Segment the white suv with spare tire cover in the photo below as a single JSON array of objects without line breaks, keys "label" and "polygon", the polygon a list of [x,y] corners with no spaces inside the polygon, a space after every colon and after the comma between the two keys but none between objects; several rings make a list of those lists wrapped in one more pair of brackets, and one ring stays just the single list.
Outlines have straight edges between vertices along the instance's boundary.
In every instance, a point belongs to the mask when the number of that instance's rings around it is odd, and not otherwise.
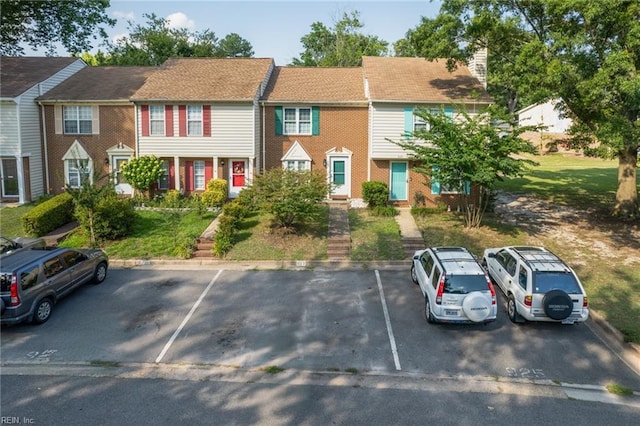
[{"label": "white suv with spare tire cover", "polygon": [[489,278],[473,254],[463,247],[434,247],[414,252],[411,270],[411,277],[414,283],[420,286],[425,302],[424,312],[427,322],[466,323],[488,323],[496,320],[497,308],[495,291]]},{"label": "white suv with spare tire cover", "polygon": [[510,246],[499,248],[489,248],[485,250],[482,261],[490,277],[501,289],[507,298],[507,310],[510,320],[515,323],[530,321],[543,321],[570,324],[587,321],[589,313],[587,295],[575,272],[557,256],[544,248],[527,246],[519,247]]}]

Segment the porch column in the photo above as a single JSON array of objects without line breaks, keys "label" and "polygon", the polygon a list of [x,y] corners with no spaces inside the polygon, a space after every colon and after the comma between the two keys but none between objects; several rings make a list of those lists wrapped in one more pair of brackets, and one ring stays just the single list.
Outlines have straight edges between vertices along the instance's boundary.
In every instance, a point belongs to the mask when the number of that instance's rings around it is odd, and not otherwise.
[{"label": "porch column", "polygon": [[180,170],[179,166],[180,162],[180,157],[176,156],[174,158],[174,188],[180,191],[181,193],[183,190],[183,188],[181,188],[180,181]]}]

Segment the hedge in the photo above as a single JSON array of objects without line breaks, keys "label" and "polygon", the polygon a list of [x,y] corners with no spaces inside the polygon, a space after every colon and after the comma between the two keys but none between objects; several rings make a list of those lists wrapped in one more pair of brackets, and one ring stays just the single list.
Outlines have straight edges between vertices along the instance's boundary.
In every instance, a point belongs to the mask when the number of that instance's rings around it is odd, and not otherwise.
[{"label": "hedge", "polygon": [[72,196],[65,192],[54,197],[40,204],[21,217],[23,229],[28,236],[39,237],[43,236],[64,225],[73,221],[74,204]]}]

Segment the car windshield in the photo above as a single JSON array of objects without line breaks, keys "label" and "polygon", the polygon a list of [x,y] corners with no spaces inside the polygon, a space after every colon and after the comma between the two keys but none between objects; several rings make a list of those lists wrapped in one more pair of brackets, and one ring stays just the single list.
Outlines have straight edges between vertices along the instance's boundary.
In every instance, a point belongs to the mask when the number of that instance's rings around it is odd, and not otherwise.
[{"label": "car windshield", "polygon": [[562,290],[569,294],[581,294],[582,292],[578,283],[573,274],[566,272],[536,272],[534,284],[534,293],[545,293],[557,289]]},{"label": "car windshield", "polygon": [[484,291],[488,290],[488,286],[487,281],[484,275],[452,275],[446,277],[445,282],[444,292],[451,294],[465,294],[476,291]]}]

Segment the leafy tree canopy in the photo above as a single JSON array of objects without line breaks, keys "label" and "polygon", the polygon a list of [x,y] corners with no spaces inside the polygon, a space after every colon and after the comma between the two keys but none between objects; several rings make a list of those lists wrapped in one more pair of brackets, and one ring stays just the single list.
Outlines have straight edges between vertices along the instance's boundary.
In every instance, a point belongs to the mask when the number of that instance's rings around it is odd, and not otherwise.
[{"label": "leafy tree canopy", "polygon": [[113,27],[116,21],[108,17],[106,10],[109,6],[109,0],[75,0],[53,1],[17,0],[2,0],[0,8],[0,54],[10,56],[24,55],[24,49],[21,45],[25,44],[34,48],[46,48],[47,55],[54,55],[58,44],[61,43],[70,54],[78,54],[92,49],[92,40],[102,39],[107,41],[107,35],[104,25]]},{"label": "leafy tree canopy", "polygon": [[337,66],[361,66],[362,56],[381,56],[386,55],[389,43],[374,36],[362,34],[361,29],[365,26],[360,22],[358,10],[350,13],[344,13],[341,20],[335,23],[332,28],[327,28],[322,22],[316,22],[311,25],[311,32],[301,38],[305,51],[297,58],[293,59],[292,65],[303,66],[320,66],[324,67]]},{"label": "leafy tree canopy", "polygon": [[166,19],[159,17],[154,14],[144,14],[147,21],[145,25],[135,24],[129,20],[129,35],[110,45],[106,55],[99,61],[100,65],[124,65],[155,66],[160,65],[171,57],[250,57],[254,54],[251,44],[237,34],[231,33],[221,40],[216,37],[215,33],[209,30],[193,33],[184,28],[171,28]]},{"label": "leafy tree canopy", "polygon": [[640,2],[633,0],[570,1],[558,0],[539,0],[530,2],[493,0],[444,0],[438,16],[434,19],[423,18],[421,24],[408,32],[407,37],[418,54],[428,58],[447,57],[451,68],[466,62],[476,50],[485,46],[488,50],[488,91],[513,115],[517,109],[528,104],[553,97],[561,97],[564,102],[563,112],[574,119],[572,146],[589,154],[619,159],[618,185],[613,215],[628,218],[640,217],[636,180],[637,152],[640,142]]}]

